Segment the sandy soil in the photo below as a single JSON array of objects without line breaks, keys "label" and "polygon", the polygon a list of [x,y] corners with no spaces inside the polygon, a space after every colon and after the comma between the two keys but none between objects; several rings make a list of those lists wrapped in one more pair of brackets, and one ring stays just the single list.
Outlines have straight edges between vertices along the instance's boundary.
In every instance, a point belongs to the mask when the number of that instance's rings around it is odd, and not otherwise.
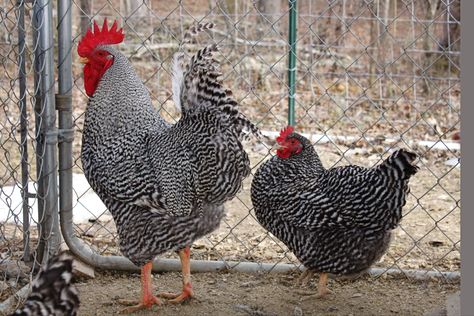
[{"label": "sandy soil", "polygon": [[[313,295],[317,291],[315,278],[307,287],[296,286],[295,281],[298,275],[293,273],[281,274],[274,273],[256,274],[233,273],[201,273],[193,275],[193,283],[196,299],[180,305],[163,305],[150,310],[137,313],[135,315],[181,315],[185,316],[210,315],[252,315],[256,316],[285,315],[350,315],[354,316],[387,315],[404,315],[411,316],[424,315],[443,304],[446,296],[458,290],[459,284],[443,284],[435,281],[417,282],[400,279],[363,277],[357,280],[330,280],[329,287],[333,290],[334,294],[325,299],[316,299]],[[136,298],[139,294],[139,274],[122,274],[103,272],[97,274],[95,279],[77,283],[81,298],[81,307],[78,315],[113,315],[123,308],[116,300],[123,298]],[[181,282],[180,274],[176,273],[153,274],[153,284],[156,291],[179,291]]]}]

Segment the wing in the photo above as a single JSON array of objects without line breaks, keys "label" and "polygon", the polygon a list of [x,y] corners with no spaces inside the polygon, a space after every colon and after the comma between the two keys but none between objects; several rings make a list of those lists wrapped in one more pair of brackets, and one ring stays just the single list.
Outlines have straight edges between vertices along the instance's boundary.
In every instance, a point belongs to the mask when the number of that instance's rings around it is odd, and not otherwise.
[{"label": "wing", "polygon": [[[285,196],[288,202],[283,205],[277,202],[282,200],[281,191],[277,200],[270,207],[276,210],[277,214],[293,225],[308,230],[336,227],[343,228],[354,228],[379,230],[393,229],[401,218],[401,209],[405,202],[405,189],[403,182],[391,178],[377,169],[368,169],[356,166],[348,166],[335,168],[328,170],[318,179],[295,184],[289,188]],[[278,192],[268,192],[275,197]]]}]

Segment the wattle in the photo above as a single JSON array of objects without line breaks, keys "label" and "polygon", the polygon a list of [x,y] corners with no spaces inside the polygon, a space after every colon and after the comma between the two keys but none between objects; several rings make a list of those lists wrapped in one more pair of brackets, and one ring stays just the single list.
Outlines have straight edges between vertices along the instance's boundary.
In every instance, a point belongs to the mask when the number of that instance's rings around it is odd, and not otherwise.
[{"label": "wattle", "polygon": [[95,67],[89,63],[84,66],[84,85],[86,93],[89,97],[92,97],[96,90],[101,78],[107,70],[113,63],[113,59],[109,59],[101,68]]}]

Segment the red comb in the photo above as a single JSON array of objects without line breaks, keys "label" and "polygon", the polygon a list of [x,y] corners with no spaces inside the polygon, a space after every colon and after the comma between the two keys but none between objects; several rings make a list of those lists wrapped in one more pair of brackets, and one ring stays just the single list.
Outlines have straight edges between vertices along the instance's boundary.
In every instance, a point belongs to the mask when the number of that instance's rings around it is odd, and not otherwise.
[{"label": "red comb", "polygon": [[105,17],[102,29],[102,31],[99,27],[95,20],[94,23],[94,34],[89,28],[86,34],[81,40],[78,45],[77,51],[80,57],[86,57],[99,45],[117,44],[122,42],[124,38],[123,29],[117,29],[117,21],[115,21],[110,29],[108,29],[107,20]]},{"label": "red comb", "polygon": [[287,126],[287,127],[281,130],[280,134],[276,139],[277,142],[280,143],[286,140],[287,136],[294,132],[294,127],[292,126]]}]

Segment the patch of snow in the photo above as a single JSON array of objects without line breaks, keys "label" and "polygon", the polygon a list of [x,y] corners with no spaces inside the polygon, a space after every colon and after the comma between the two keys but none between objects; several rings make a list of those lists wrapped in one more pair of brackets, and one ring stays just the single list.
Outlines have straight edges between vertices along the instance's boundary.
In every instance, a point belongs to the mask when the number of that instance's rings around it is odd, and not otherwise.
[{"label": "patch of snow", "polygon": [[[107,209],[100,199],[90,187],[88,182],[83,174],[73,174],[73,219],[74,223],[86,222],[92,218],[99,217]],[[0,222],[21,223],[23,220],[22,208],[23,202],[21,194],[21,184],[18,183],[11,186],[5,186],[0,188]],[[29,198],[30,208],[30,222],[38,222],[38,214],[37,210],[38,202],[35,198]],[[35,193],[38,185],[34,182],[28,182],[28,189],[30,193]]]}]

